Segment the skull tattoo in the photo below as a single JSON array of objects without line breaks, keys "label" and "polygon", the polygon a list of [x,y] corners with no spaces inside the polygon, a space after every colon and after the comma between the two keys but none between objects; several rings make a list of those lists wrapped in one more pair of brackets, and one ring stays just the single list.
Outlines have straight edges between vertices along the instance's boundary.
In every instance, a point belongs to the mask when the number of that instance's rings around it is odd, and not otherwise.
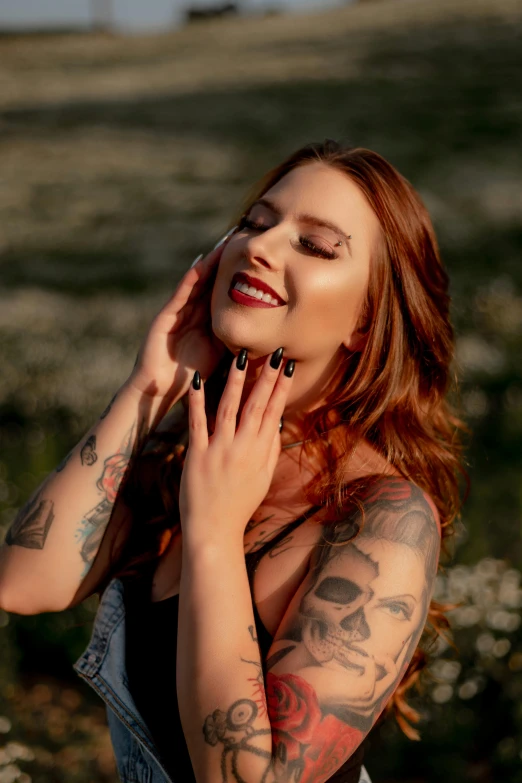
[{"label": "skull tattoo", "polygon": [[[371,633],[365,614],[365,607],[374,594],[370,584],[378,575],[378,565],[352,544],[347,544],[324,565],[317,580],[301,600],[300,611],[303,621],[302,630],[302,639],[308,651],[319,664],[334,660],[346,667],[354,668],[350,651],[357,642],[363,642],[370,637]],[[351,573],[351,579],[346,578],[347,573]]]}]

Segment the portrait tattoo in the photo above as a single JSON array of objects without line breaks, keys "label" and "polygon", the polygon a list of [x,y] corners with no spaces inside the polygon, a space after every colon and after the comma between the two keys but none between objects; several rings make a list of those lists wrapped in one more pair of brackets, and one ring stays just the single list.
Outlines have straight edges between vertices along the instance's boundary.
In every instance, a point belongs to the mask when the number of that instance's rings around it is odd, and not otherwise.
[{"label": "portrait tattoo", "polygon": [[43,549],[54,518],[54,504],[52,500],[42,498],[41,490],[25,504],[18,514],[7,533],[5,540],[9,546],[16,545],[30,549]]},{"label": "portrait tattoo", "polygon": [[357,508],[343,520],[323,527],[322,539],[314,557],[307,587],[300,601],[298,610],[287,627],[280,629],[277,636],[279,648],[291,641],[296,645],[273,666],[276,672],[306,670],[311,681],[324,681],[323,671],[336,673],[338,693],[327,694],[329,712],[348,725],[367,732],[404,674],[422,633],[428,610],[437,569],[440,541],[433,509],[423,492],[415,485],[400,478],[390,477],[376,483],[364,499],[364,518]]},{"label": "portrait tattoo", "polygon": [[83,465],[91,466],[95,464],[98,458],[96,451],[96,435],[91,435],[86,442],[82,448],[80,454],[82,466]]}]

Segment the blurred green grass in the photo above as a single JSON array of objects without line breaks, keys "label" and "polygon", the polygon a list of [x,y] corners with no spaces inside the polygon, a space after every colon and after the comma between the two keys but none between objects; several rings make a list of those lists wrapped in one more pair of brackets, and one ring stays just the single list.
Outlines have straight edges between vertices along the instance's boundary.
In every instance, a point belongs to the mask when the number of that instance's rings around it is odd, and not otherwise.
[{"label": "blurred green grass", "polygon": [[[216,20],[158,36],[79,35],[3,38],[0,42],[0,327],[2,370],[0,374],[0,525],[7,526],[21,502],[83,432],[128,373],[147,324],[192,258],[215,242],[253,180],[302,143],[331,136],[375,149],[389,159],[420,191],[432,215],[451,279],[461,402],[473,432],[468,453],[472,489],[458,532],[457,561],[472,564],[489,555],[521,569],[522,455],[522,181],[521,3],[514,0],[381,0],[318,15]],[[403,742],[392,729],[382,731],[367,765],[378,780],[459,780],[464,777],[486,783],[494,773],[505,781],[522,780],[504,739],[521,734],[522,715],[493,680],[484,691],[489,717],[456,724],[449,716],[451,705],[431,705],[432,720],[419,747]],[[43,662],[53,648],[59,660],[72,660],[78,642],[57,632],[50,618],[12,618],[4,630],[6,670],[23,678],[42,660],[42,674],[57,672]],[[33,646],[36,656],[25,660],[20,644]]]}]

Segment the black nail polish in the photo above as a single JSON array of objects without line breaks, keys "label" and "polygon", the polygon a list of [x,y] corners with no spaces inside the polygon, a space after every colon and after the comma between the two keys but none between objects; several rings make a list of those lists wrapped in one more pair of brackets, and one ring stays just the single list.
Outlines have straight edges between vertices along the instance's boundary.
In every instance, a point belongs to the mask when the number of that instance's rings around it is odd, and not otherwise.
[{"label": "black nail polish", "polygon": [[281,347],[276,350],[273,354],[270,361],[270,366],[274,369],[278,369],[281,363],[283,355],[283,348]]},{"label": "black nail polish", "polygon": [[284,375],[289,378],[292,377],[295,369],[295,360],[289,360],[286,365],[284,371]]},{"label": "black nail polish", "polygon": [[279,423],[279,432],[281,432],[283,428],[284,424],[284,420],[282,416]]},{"label": "black nail polish", "polygon": [[236,365],[237,369],[242,370],[244,370],[246,366],[248,354],[246,349],[241,349],[241,350],[238,355],[236,361]]},{"label": "black nail polish", "polygon": [[194,375],[192,383],[194,390],[200,390],[201,386],[201,377],[199,371],[196,371]]}]

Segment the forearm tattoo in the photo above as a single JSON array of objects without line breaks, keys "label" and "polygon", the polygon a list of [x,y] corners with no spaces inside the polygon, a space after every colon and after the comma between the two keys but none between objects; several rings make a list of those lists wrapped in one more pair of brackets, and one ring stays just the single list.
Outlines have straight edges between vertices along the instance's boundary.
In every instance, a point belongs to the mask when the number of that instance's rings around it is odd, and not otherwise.
[{"label": "forearm tattoo", "polygon": [[[95,557],[112,512],[119,488],[132,455],[136,429],[134,424],[125,437],[119,450],[105,460],[102,472],[96,482],[97,489],[104,497],[84,515],[79,528],[75,532],[75,539],[80,545],[80,555],[85,565],[84,574],[88,571]],[[5,537],[6,545],[15,545],[29,549],[43,549],[55,517],[55,504],[53,500],[44,496],[47,482],[30,499],[19,512]],[[82,464],[93,465],[97,460],[95,436],[90,436],[81,451]]]},{"label": "forearm tattoo", "polygon": [[98,458],[96,451],[96,435],[91,435],[86,442],[82,448],[80,453],[81,463],[84,465],[91,466],[95,464]]},{"label": "forearm tattoo", "polygon": [[51,500],[42,498],[43,489],[32,497],[21,509],[7,533],[5,540],[9,546],[15,545],[30,549],[43,549],[54,518],[54,504]]},{"label": "forearm tattoo", "polygon": [[[217,710],[208,717],[203,731],[206,743],[222,746],[221,770],[223,782],[290,783],[324,783],[346,762],[374,723],[404,675],[422,634],[438,565],[440,538],[433,507],[419,487],[400,478],[390,477],[376,483],[364,500],[364,515],[357,509],[337,523],[323,526],[322,537],[314,551],[310,573],[300,589],[296,607],[285,617],[272,643],[263,683],[272,736],[272,755],[256,745],[256,739],[267,733],[264,728],[258,729],[261,710],[258,690],[224,710]],[[251,763],[252,753],[267,760],[262,774],[255,779],[249,770],[260,767]]]},{"label": "forearm tattoo", "polygon": [[[84,574],[88,571],[95,557],[111,515],[118,491],[128,467],[132,455],[136,429],[134,424],[126,435],[118,452],[105,459],[102,472],[96,483],[97,488],[103,496],[96,506],[88,511],[84,516],[75,534],[76,541],[80,544],[80,555],[85,565]],[[96,444],[95,435],[94,440],[91,444],[91,449],[85,453],[92,455]],[[90,438],[82,449],[82,453],[92,439]],[[94,464],[97,459],[97,454],[93,462],[86,462],[83,464]],[[82,464],[85,459],[82,455]]]}]

